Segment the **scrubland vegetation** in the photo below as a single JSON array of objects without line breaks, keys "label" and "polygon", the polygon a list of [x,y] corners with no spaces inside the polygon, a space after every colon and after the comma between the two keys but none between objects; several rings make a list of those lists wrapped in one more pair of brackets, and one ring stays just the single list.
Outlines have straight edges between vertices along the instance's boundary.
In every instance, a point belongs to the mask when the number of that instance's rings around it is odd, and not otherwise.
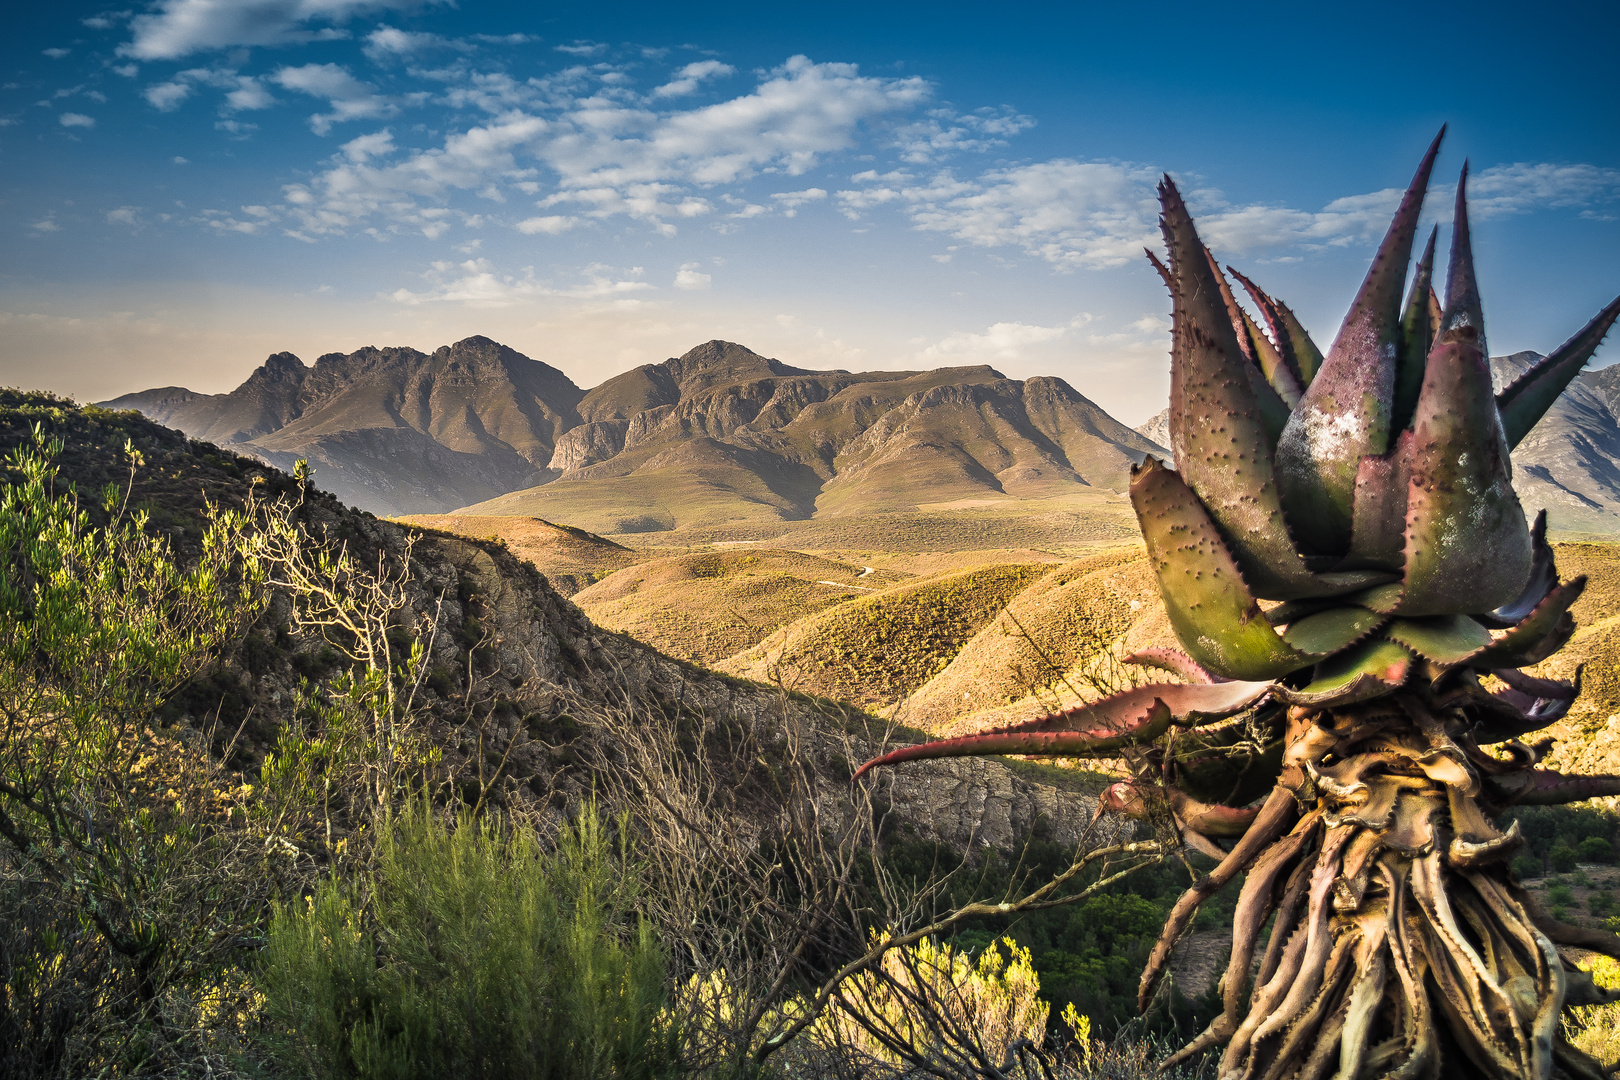
[{"label": "scrubland vegetation", "polygon": [[[685,702],[557,687],[550,713],[525,712],[499,677],[488,613],[465,580],[442,579],[409,543],[377,544],[363,524],[318,508],[309,485],[193,443],[183,453],[206,468],[202,482],[128,417],[13,393],[0,402],[9,431],[0,529],[0,1076],[433,1077],[449,1075],[563,1077],[1143,1076],[1219,1011],[1211,985],[1169,986],[1146,1017],[1135,1015],[1135,981],[1173,901],[1207,859],[1183,860],[1148,826],[1122,833],[1107,818],[1065,843],[1045,821],[1017,849],[966,849],[937,841],[847,776],[877,745],[851,709],[788,694],[765,721]],[[1029,562],[909,580],[813,619],[822,640],[856,649],[834,665],[852,698],[866,673],[892,702],[936,674],[1011,600],[1040,613],[1126,563],[1106,558],[1048,580]],[[1614,917],[1606,877],[1620,845],[1614,817],[1598,810],[1520,812],[1523,867],[1549,908],[1600,926]],[[1192,941],[1219,960],[1235,888],[1201,911]],[[1620,1041],[1612,1008],[1583,1013],[1581,1044],[1594,1053]],[[1082,620],[1089,638],[1124,633],[1132,609],[1121,603]],[[282,695],[284,722],[264,723],[264,695]],[[516,760],[538,747],[540,767],[518,775]]]}]

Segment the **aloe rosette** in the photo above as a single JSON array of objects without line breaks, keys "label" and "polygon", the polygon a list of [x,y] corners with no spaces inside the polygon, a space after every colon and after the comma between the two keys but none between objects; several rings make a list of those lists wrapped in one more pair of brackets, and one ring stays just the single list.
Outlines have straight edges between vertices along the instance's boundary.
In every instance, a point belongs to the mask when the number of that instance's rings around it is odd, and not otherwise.
[{"label": "aloe rosette", "polygon": [[1620,312],[1620,299],[1498,394],[1494,392],[1467,225],[1466,167],[1458,185],[1444,296],[1434,290],[1434,232],[1406,282],[1438,136],[1421,162],[1336,339],[1324,355],[1287,306],[1229,267],[1259,318],[1239,303],[1168,176],[1159,185],[1167,265],[1150,252],[1173,297],[1170,427],[1174,469],[1149,457],[1134,472],[1130,491],[1171,624],[1182,646],[1128,657],[1176,677],[998,731],[896,749],[859,770],[920,758],[1009,753],[1124,759],[1136,774],[1103,793],[1104,808],[1171,819],[1189,844],[1221,860],[1180,897],[1142,975],[1139,1004],[1147,1008],[1175,943],[1205,899],[1242,876],[1220,1016],[1177,1059],[1222,1046],[1222,1079],[1396,1076],[1606,1077],[1605,1068],[1563,1038],[1562,1010],[1608,999],[1560,948],[1580,947],[1620,958],[1620,937],[1567,926],[1543,913],[1507,865],[1520,834],[1495,824],[1507,808],[1620,794],[1620,776],[1567,776],[1539,766],[1549,743],[1524,740],[1567,712],[1580,686],[1524,673],[1567,643],[1584,578],[1560,582],[1541,515],[1530,525],[1512,488],[1510,453],[1586,364]]}]

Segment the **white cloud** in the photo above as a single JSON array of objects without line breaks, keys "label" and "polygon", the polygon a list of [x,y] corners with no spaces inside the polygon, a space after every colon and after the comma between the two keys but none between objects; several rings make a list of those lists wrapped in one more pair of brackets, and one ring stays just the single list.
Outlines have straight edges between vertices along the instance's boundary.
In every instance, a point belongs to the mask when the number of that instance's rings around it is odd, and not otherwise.
[{"label": "white cloud", "polygon": [[770,197],[784,208],[784,216],[792,218],[796,215],[798,207],[810,202],[820,201],[826,199],[828,194],[826,190],[819,188],[813,187],[799,191],[775,193]]},{"label": "white cloud", "polygon": [[[530,184],[539,167],[554,174],[553,192],[536,205],[553,215],[603,219],[618,216],[644,221],[662,235],[673,235],[678,223],[713,213],[713,202],[695,189],[738,183],[765,171],[797,176],[815,165],[821,156],[855,146],[863,125],[926,100],[930,88],[923,80],[864,77],[850,64],[817,64],[797,56],[763,77],[752,93],[686,111],[654,112],[606,73],[570,68],[551,79],[519,84],[507,77],[470,78],[449,97],[487,108],[493,115],[484,123],[446,136],[440,146],[412,151],[387,167],[343,161],[286,193],[306,217],[305,235],[340,233],[377,214],[412,222],[426,203],[446,201],[456,190],[498,196],[501,188]],[[335,92],[339,78],[353,79],[334,65],[308,65],[299,72],[318,70],[326,92]],[[380,98],[355,95],[353,100],[375,107]]]},{"label": "white cloud", "polygon": [[388,10],[410,10],[423,6],[423,0],[159,0],[156,12],[137,15],[132,20],[133,39],[119,48],[119,54],[145,60],[177,59],[196,52],[243,46],[279,46],[348,36],[346,32],[329,27],[312,31],[305,25],[312,22],[341,23],[358,14]]},{"label": "white cloud", "polygon": [[605,51],[607,47],[605,44],[586,41],[577,41],[571,44],[554,46],[555,51],[581,57],[590,57],[598,55]]},{"label": "white cloud", "polygon": [[431,33],[408,31],[384,25],[377,28],[366,37],[363,51],[368,58],[377,63],[409,58],[428,51],[447,49],[466,52],[474,48],[466,43]]},{"label": "white cloud", "polygon": [[710,288],[712,281],[712,275],[700,271],[701,264],[696,262],[691,262],[680,265],[673,283],[675,288],[683,290],[705,290]]},{"label": "white cloud", "polygon": [[1004,107],[1000,109],[982,109],[966,114],[959,114],[948,108],[932,110],[920,121],[901,127],[895,134],[903,160],[915,163],[932,162],[950,154],[971,151],[982,151],[1006,145],[1008,139],[1035,125],[1033,118]]},{"label": "white cloud", "polygon": [[427,291],[415,292],[402,288],[387,296],[395,302],[412,306],[440,302],[460,302],[472,307],[489,308],[505,307],[549,297],[566,297],[640,305],[634,295],[655,288],[640,279],[642,268],[634,267],[615,275],[610,267],[594,266],[586,269],[583,283],[567,288],[555,288],[535,278],[533,268],[527,267],[517,275],[499,273],[488,259],[477,258],[461,262],[435,261],[422,276],[429,284]]},{"label": "white cloud", "polygon": [[133,227],[138,225],[137,213],[139,208],[126,205],[110,211],[106,214],[106,219],[109,224],[121,224]]},{"label": "white cloud", "polygon": [[572,216],[551,215],[532,217],[519,222],[516,227],[519,232],[528,235],[557,235],[573,228],[580,223],[580,219]]},{"label": "white cloud", "polygon": [[60,231],[60,226],[56,223],[54,212],[46,214],[44,218],[29,225],[29,229],[38,234],[54,233]]},{"label": "white cloud", "polygon": [[133,78],[139,73],[139,67],[135,64],[126,64],[124,65],[117,65],[110,68],[117,74],[126,78]]},{"label": "white cloud", "polygon": [[340,148],[342,152],[351,162],[363,163],[374,157],[387,156],[396,150],[391,130],[385,129],[378,132],[360,136],[346,143]]},{"label": "white cloud", "polygon": [[980,333],[957,331],[922,349],[917,355],[922,359],[950,364],[966,359],[982,361],[1023,359],[1032,348],[1058,341],[1092,320],[1090,316],[1082,314],[1062,325],[1044,326],[1015,322],[998,322]]},{"label": "white cloud", "polygon": [[1489,167],[1469,179],[1468,188],[1470,214],[1481,218],[1524,213],[1543,206],[1561,208],[1584,208],[1620,200],[1620,169],[1604,168],[1586,164],[1514,163]]},{"label": "white cloud", "polygon": [[1143,245],[1156,242],[1157,205],[1151,184],[1156,172],[1144,165],[1058,160],[988,172],[973,180],[962,181],[945,171],[923,185],[860,189],[838,192],[839,201],[852,216],[887,202],[903,202],[916,229],[943,233],[968,244],[984,247],[1014,246],[1061,269],[1110,267],[1139,257]]},{"label": "white cloud", "polygon": [[679,70],[671,81],[656,88],[650,93],[654,99],[683,96],[694,92],[703,80],[729,76],[735,74],[735,68],[727,64],[714,60],[691,62]]},{"label": "white cloud", "polygon": [[151,105],[161,111],[173,111],[194,91],[188,83],[180,81],[171,81],[150,86],[142,94]]},{"label": "white cloud", "polygon": [[42,54],[49,58],[56,59],[60,59],[70,55],[72,50],[68,48],[53,47],[42,50]]},{"label": "white cloud", "polygon": [[318,135],[326,135],[334,124],[350,120],[392,115],[398,111],[393,102],[377,93],[374,87],[357,79],[343,66],[330,63],[320,64],[311,63],[296,67],[282,67],[271,76],[279,86],[328,100],[332,112],[315,114],[309,118],[310,127]]},{"label": "white cloud", "polygon": [[236,88],[227,93],[225,99],[225,107],[232,110],[240,111],[264,109],[277,103],[276,99],[253,76],[239,77]]},{"label": "white cloud", "polygon": [[93,128],[96,123],[95,118],[81,113],[65,112],[59,115],[58,119],[62,126],[72,128]]}]

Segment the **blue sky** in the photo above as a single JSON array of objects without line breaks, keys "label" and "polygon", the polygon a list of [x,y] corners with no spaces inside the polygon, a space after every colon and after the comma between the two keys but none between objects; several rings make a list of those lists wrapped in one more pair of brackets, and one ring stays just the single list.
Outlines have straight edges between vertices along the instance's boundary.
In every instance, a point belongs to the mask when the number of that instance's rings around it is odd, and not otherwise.
[{"label": "blue sky", "polygon": [[583,386],[720,336],[806,367],[890,368],[989,363],[1016,377],[1056,373],[1130,423],[1158,411],[1167,386],[1168,302],[1140,249],[1157,242],[1153,183],[1164,170],[1176,176],[1214,250],[1294,306],[1324,345],[1332,337],[1403,186],[1440,123],[1450,123],[1429,213],[1445,227],[1456,170],[1470,158],[1475,240],[1494,352],[1553,348],[1620,290],[1620,76],[1610,54],[1620,20],[1612,5],[1529,14],[1527,6],[1387,4],[1321,14],[1298,5],[476,3],[391,0],[161,0],[147,5],[37,4],[9,11],[0,130],[0,380],[94,399],[160,384],[225,391],[276,349],[314,357],[367,344],[433,347],[480,332],[563,369]]}]

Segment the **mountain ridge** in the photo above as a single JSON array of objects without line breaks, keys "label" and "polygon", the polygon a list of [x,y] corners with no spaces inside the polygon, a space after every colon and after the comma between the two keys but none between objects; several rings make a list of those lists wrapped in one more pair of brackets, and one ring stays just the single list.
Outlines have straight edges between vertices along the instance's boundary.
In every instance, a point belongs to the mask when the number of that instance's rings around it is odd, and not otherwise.
[{"label": "mountain ridge", "polygon": [[472,337],[432,352],[396,346],[325,354],[309,366],[291,353],[275,353],[232,392],[212,396],[168,386],[117,397],[101,405],[140,411],[150,418],[286,469],[303,457],[317,470],[318,483],[346,501],[379,514],[440,513],[463,508],[470,513],[546,517],[603,532],[653,531],[732,520],[800,520],[815,516],[915,509],[922,501],[1039,499],[1088,489],[1124,490],[1131,465],[1162,448],[1123,425],[1060,378],[1009,379],[991,366],[861,372],[802,369],[717,338],[660,363],[642,365],[584,391],[562,372],[487,338]]}]

